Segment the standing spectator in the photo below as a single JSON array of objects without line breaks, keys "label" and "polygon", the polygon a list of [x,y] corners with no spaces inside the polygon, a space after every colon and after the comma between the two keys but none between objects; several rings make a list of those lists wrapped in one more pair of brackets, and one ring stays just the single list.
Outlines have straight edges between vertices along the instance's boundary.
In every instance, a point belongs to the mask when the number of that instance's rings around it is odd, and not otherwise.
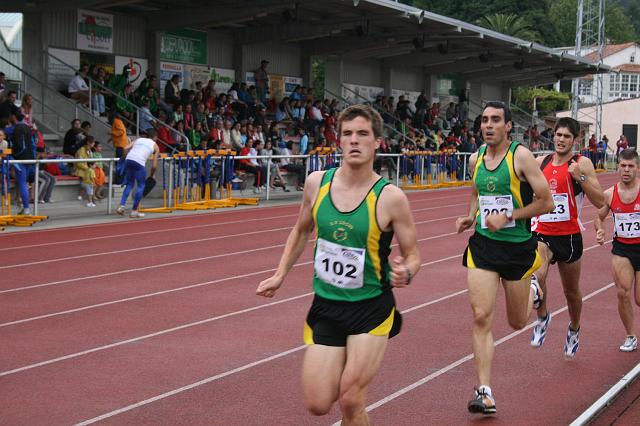
[{"label": "standing spectator", "polygon": [[[81,178],[82,182],[80,194],[77,199],[82,200],[84,195],[87,201],[87,207],[96,207],[91,205],[93,198],[93,181],[95,177],[95,173],[89,166],[88,162],[76,162],[74,165],[74,175]],[[78,150],[75,155],[75,159],[91,159],[95,140],[92,136],[87,136],[84,140],[84,144]],[[87,186],[92,188],[88,191]]]},{"label": "standing spectator", "polygon": [[267,106],[267,99],[269,83],[269,77],[268,73],[266,69],[269,61],[262,59],[260,67],[255,72],[255,78],[256,82],[255,87],[258,95],[258,99],[263,105]]},{"label": "standing spectator", "polygon": [[82,65],[80,69],[72,79],[69,83],[68,87],[68,91],[70,95],[71,99],[73,99],[84,105],[88,105],[90,96],[89,88],[86,82],[88,69],[88,65]]},{"label": "standing spectator", "polygon": [[[17,160],[35,160],[34,145],[32,141],[32,132],[28,125],[24,122],[24,118],[19,111],[15,117],[17,122],[14,127],[10,139],[10,146],[13,158]],[[17,187],[19,191],[23,207],[18,214],[30,215],[28,182],[33,180],[34,176],[34,170],[33,165],[27,164],[13,164],[12,166],[15,173]]]},{"label": "standing spectator", "polygon": [[23,97],[21,106],[20,110],[24,118],[24,122],[33,130],[38,130],[33,119],[33,99],[32,95],[27,93]]},{"label": "standing spectator", "polygon": [[118,114],[114,112],[112,122],[111,138],[113,142],[115,149],[115,156],[118,158],[122,158],[124,153],[124,148],[128,145],[129,141],[127,134],[126,128],[122,120]]},{"label": "standing spectator", "polygon": [[306,129],[303,126],[299,127],[299,137],[300,135],[299,144],[300,154],[302,155],[306,155],[308,148],[309,139],[306,133]]}]

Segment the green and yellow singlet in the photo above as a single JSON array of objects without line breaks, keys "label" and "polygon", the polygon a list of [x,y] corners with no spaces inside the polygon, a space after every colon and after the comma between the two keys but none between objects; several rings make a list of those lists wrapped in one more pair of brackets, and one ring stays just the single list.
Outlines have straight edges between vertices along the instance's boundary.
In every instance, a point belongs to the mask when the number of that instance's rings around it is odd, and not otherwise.
[{"label": "green and yellow singlet", "polygon": [[387,259],[391,250],[390,245],[393,235],[392,231],[383,232],[379,227],[376,215],[376,204],[382,190],[389,183],[382,177],[375,183],[358,207],[349,212],[340,212],[331,201],[330,190],[333,178],[337,169],[331,169],[324,174],[312,212],[317,234],[314,255],[314,272],[313,287],[317,295],[327,299],[341,301],[360,301],[378,296],[390,286],[389,274],[391,269]]},{"label": "green and yellow singlet", "polygon": [[485,217],[493,213],[503,213],[524,207],[533,201],[533,192],[529,184],[519,180],[514,168],[514,161],[515,151],[520,144],[516,142],[511,142],[508,151],[498,166],[493,170],[488,170],[483,162],[487,146],[483,145],[478,152],[478,156],[474,171],[473,178],[478,194],[478,211],[476,215],[476,232],[488,238],[496,240],[517,243],[527,241],[531,238],[530,219],[519,219],[511,222],[497,232],[491,232],[485,225]]}]

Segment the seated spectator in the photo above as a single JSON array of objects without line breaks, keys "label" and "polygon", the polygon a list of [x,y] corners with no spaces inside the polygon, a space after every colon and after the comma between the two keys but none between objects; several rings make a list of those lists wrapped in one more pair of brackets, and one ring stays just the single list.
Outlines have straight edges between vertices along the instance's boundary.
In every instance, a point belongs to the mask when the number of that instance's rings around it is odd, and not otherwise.
[{"label": "seated spectator", "polygon": [[12,115],[18,115],[19,109],[15,104],[17,100],[17,92],[12,90],[7,93],[6,98],[0,102],[0,120],[9,120]]},{"label": "seated spectator", "polygon": [[221,119],[218,119],[215,124],[210,131],[208,137],[208,139],[215,142],[217,141],[221,141],[224,139],[223,132],[223,123]]},{"label": "seated spectator", "polygon": [[291,100],[296,101],[301,101],[302,99],[301,90],[301,86],[297,85],[296,85],[293,92],[291,93],[290,98]]},{"label": "seated spectator", "polygon": [[78,118],[71,121],[71,127],[65,135],[63,145],[63,153],[70,156],[75,156],[77,150],[82,146],[83,142],[83,131],[81,127],[81,122]]},{"label": "seated spectator", "polygon": [[292,120],[292,118],[288,113],[289,108],[287,108],[287,107],[289,103],[289,99],[288,97],[284,97],[278,104],[276,108],[275,119],[278,122],[288,120]]},{"label": "seated spectator", "polygon": [[184,117],[183,106],[181,103],[177,104],[176,103],[174,110],[172,119],[177,122],[183,122],[183,126],[184,124]]},{"label": "seated spectator", "polygon": [[92,110],[95,115],[104,116],[106,115],[106,102],[105,97],[108,93],[105,89],[107,81],[107,76],[106,72],[103,67],[98,67],[94,79],[99,86],[94,88],[92,96]]},{"label": "seated spectator", "polygon": [[142,106],[139,110],[139,118],[138,118],[140,130],[144,132],[148,129],[156,127],[155,119],[150,110],[150,103],[148,99],[145,99]]},{"label": "seated spectator", "polygon": [[240,99],[238,94],[239,86],[240,85],[235,81],[228,92],[228,96],[230,100],[232,110],[236,114],[238,122],[247,119],[248,105]]},{"label": "seated spectator", "polygon": [[171,79],[167,82],[165,86],[164,97],[165,104],[170,107],[168,113],[172,110],[174,105],[180,104],[181,100],[179,96],[180,92],[180,80],[181,78],[179,74],[174,74]]},{"label": "seated spectator", "polygon": [[146,101],[150,105],[148,106],[149,110],[154,117],[158,117],[160,112],[159,106],[160,102],[159,103],[159,98],[157,95],[157,91],[153,87],[149,87],[143,95],[137,96],[137,105],[142,107]]},{"label": "seated spectator", "polygon": [[0,73],[0,95],[3,94],[6,88],[6,77],[5,73],[1,72]]},{"label": "seated spectator", "polygon": [[[267,168],[259,165],[259,164],[255,158],[249,159],[241,159],[239,165],[240,169],[255,175],[253,192],[257,194],[263,191],[262,190],[266,188],[265,183],[266,185]],[[240,152],[239,156],[257,156],[257,152],[253,147],[253,141],[249,140]]]},{"label": "seated spectator", "polygon": [[84,105],[88,105],[90,96],[89,88],[86,82],[88,67],[87,65],[82,65],[80,69],[72,79],[69,83],[67,91],[69,92],[71,98],[75,100]]},{"label": "seated spectator", "polygon": [[196,122],[195,127],[187,131],[187,136],[189,139],[191,149],[205,149],[200,147],[203,140],[206,141],[206,132],[203,136],[202,123],[200,122]]},{"label": "seated spectator", "polygon": [[33,130],[38,130],[33,119],[33,99],[32,95],[27,93],[23,96],[22,103],[20,108],[20,112],[21,112],[24,118],[24,122]]},{"label": "seated spectator", "polygon": [[184,105],[184,109],[183,120],[185,125],[185,129],[188,131],[194,128],[195,126],[195,120],[192,108],[192,106],[189,102]]},{"label": "seated spectator", "polygon": [[[288,158],[280,158],[280,167],[284,168],[287,172],[295,173],[297,177],[297,182],[296,191],[302,191],[303,189],[306,176],[306,169],[304,165],[300,163],[298,159]],[[277,154],[280,155],[290,157],[292,154],[291,150],[292,148],[292,142],[285,143],[284,141],[278,141],[278,147]]]},{"label": "seated spectator", "polygon": [[173,136],[176,141],[176,145],[177,149],[182,150],[188,149],[189,141],[186,135],[186,131],[184,127],[184,123],[181,119],[181,121],[176,122],[175,129]]},{"label": "seated spectator", "polygon": [[176,147],[177,143],[171,130],[176,124],[173,119],[168,119],[165,126],[160,124],[158,131],[158,145],[160,153],[164,153]]},{"label": "seated spectator", "polygon": [[256,114],[254,120],[254,125],[266,125],[267,120],[266,115],[266,107],[260,104],[257,108]]},{"label": "seated spectator", "polygon": [[123,92],[119,93],[119,96],[116,101],[116,109],[119,114],[130,122],[135,124],[135,119],[136,107],[135,107],[133,94],[134,88],[132,84],[126,84]]},{"label": "seated spectator", "polygon": [[197,104],[195,112],[193,113],[194,121],[195,123],[199,122],[202,124],[202,128],[205,133],[209,133],[209,128],[207,118],[207,116],[205,112],[205,104],[201,102]]},{"label": "seated spectator", "polygon": [[6,139],[6,135],[3,129],[0,129],[0,153],[8,149],[8,142]]},{"label": "seated spectator", "polygon": [[[281,187],[286,192],[290,192],[290,190],[286,188],[286,182],[280,171],[279,164],[279,159],[272,159],[270,163],[268,159],[264,158],[259,160],[260,165],[266,168],[270,166],[270,180],[269,184],[271,189],[276,189],[276,187]],[[274,155],[274,151],[272,147],[272,142],[268,139],[261,150],[260,148],[259,155],[262,156],[270,156]]]},{"label": "seated spectator", "polygon": [[230,132],[231,149],[235,150],[239,152],[243,149],[244,145],[242,138],[241,129],[241,122],[236,122]]},{"label": "seated spectator", "polygon": [[313,104],[310,111],[310,118],[316,122],[316,124],[321,124],[324,120],[324,118],[322,114],[321,107],[322,104],[320,100],[316,100]]},{"label": "seated spectator", "polygon": [[215,87],[215,80],[209,79],[207,86],[203,90],[203,99],[208,109],[211,111],[213,106],[216,106],[217,97],[217,93]]}]

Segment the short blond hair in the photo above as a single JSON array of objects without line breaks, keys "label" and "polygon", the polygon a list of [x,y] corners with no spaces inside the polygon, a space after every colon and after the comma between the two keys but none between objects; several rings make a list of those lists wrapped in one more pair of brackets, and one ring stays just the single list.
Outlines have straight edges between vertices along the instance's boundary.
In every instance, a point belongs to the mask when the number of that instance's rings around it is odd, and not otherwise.
[{"label": "short blond hair", "polygon": [[376,139],[383,137],[383,121],[381,115],[374,109],[368,105],[356,104],[348,107],[341,112],[338,118],[338,135],[341,135],[341,127],[343,122],[352,120],[358,117],[362,117],[371,122],[373,132]]}]

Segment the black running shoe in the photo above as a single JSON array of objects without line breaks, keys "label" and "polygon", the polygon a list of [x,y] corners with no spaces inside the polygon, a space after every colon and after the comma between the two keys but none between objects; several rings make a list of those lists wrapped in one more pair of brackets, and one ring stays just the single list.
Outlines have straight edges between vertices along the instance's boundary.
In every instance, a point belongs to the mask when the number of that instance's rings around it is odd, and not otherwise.
[{"label": "black running shoe", "polygon": [[480,389],[475,388],[475,398],[468,402],[468,409],[470,413],[491,414],[496,413],[496,408],[495,401],[489,392],[488,393],[484,386],[481,386]]}]

